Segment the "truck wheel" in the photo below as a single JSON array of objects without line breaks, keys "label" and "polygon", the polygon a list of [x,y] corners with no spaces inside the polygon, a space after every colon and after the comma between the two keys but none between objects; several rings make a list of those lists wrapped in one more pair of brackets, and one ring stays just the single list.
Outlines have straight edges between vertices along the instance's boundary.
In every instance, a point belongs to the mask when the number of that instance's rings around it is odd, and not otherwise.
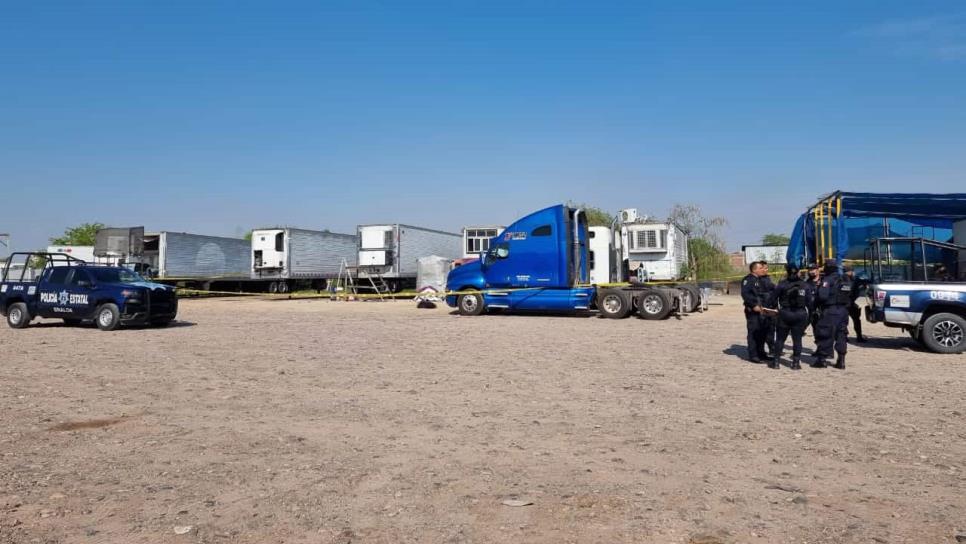
[{"label": "truck wheel", "polygon": [[696,285],[687,284],[679,286],[679,289],[688,293],[691,301],[690,306],[687,310],[689,312],[696,312],[701,306],[701,293],[699,288]]},{"label": "truck wheel", "polygon": [[479,316],[485,311],[485,307],[482,293],[468,293],[466,294],[459,295],[457,303],[459,314],[465,316]]},{"label": "truck wheel", "polygon": [[105,303],[98,307],[96,313],[95,322],[99,329],[103,331],[113,331],[118,327],[120,320],[120,313],[117,305],[110,303]]},{"label": "truck wheel", "polygon": [[966,318],[950,313],[938,313],[929,317],[924,323],[922,333],[922,340],[926,347],[937,353],[960,353],[966,350]]},{"label": "truck wheel", "polygon": [[650,289],[638,297],[638,311],[640,316],[645,319],[652,320],[660,320],[665,318],[671,313],[671,299],[667,292],[657,289]]},{"label": "truck wheel", "polygon": [[268,291],[270,294],[274,294],[278,293],[279,289],[279,283],[277,282],[271,282],[268,287]]},{"label": "truck wheel", "polygon": [[289,287],[287,282],[282,281],[278,283],[277,289],[278,293],[283,294],[288,293],[289,291]]},{"label": "truck wheel", "polygon": [[73,318],[64,318],[63,320],[66,326],[76,326],[81,325],[82,321],[81,319]]},{"label": "truck wheel", "polygon": [[7,312],[7,320],[8,324],[11,328],[18,329],[26,328],[31,320],[27,306],[25,303],[20,302],[9,305]]},{"label": "truck wheel", "polygon": [[632,308],[631,300],[627,293],[621,290],[615,289],[606,289],[601,291],[597,301],[597,306],[601,315],[606,318],[617,319],[621,319],[625,317],[631,312]]}]

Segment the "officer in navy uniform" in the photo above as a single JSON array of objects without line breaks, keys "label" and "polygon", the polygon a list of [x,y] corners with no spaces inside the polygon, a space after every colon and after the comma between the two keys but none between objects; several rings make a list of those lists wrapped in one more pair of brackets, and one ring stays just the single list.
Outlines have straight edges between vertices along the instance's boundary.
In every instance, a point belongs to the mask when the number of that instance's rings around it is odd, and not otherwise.
[{"label": "officer in navy uniform", "polygon": [[769,367],[775,369],[779,368],[785,341],[790,333],[792,337],[793,354],[790,366],[791,370],[800,370],[800,364],[802,349],[802,339],[805,330],[809,323],[809,318],[806,282],[799,274],[799,269],[794,265],[786,265],[787,276],[778,285],[773,295],[773,305],[779,309],[777,324],[777,334],[775,344],[775,359],[769,363]]},{"label": "officer in navy uniform", "polygon": [[807,277],[804,284],[806,292],[806,305],[809,315],[809,321],[812,331],[813,338],[815,335],[815,329],[818,319],[820,313],[817,308],[817,304],[816,300],[818,287],[820,283],[820,270],[817,264],[810,262],[807,266]]},{"label": "officer in navy uniform", "polygon": [[770,326],[770,319],[765,314],[768,298],[767,286],[764,280],[766,268],[761,262],[755,261],[749,265],[750,273],[742,279],[741,292],[746,320],[748,356],[749,361],[760,364],[768,356],[766,352],[767,337]]},{"label": "officer in navy uniform", "polygon": [[817,344],[816,359],[812,366],[822,368],[826,366],[826,360],[832,356],[833,347],[838,356],[834,368],[845,369],[845,357],[847,350],[847,338],[848,332],[849,310],[852,300],[851,295],[852,285],[848,277],[838,273],[838,262],[834,259],[830,259],[825,262],[824,275],[817,293],[817,304],[822,313],[816,326],[816,340]]}]

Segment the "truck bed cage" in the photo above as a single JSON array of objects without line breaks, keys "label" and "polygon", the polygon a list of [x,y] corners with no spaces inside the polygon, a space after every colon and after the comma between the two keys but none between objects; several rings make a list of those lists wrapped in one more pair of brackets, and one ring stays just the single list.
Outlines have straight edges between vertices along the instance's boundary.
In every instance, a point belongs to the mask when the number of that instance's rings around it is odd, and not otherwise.
[{"label": "truck bed cage", "polygon": [[35,252],[15,252],[9,256],[3,268],[2,277],[0,281],[7,282],[9,273],[15,262],[17,256],[23,256],[19,279],[9,281],[23,282],[28,268],[34,268],[30,266],[32,259],[43,259],[44,263],[42,267],[36,267],[42,270],[53,266],[57,263],[68,266],[73,266],[88,265],[86,261],[71,256],[63,253]]}]

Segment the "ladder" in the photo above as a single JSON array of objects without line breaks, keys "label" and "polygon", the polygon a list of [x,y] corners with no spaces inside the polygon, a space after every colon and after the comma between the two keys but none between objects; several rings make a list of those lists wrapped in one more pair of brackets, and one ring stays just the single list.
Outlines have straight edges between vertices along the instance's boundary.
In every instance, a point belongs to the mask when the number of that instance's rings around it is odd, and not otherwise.
[{"label": "ladder", "polygon": [[[368,273],[361,276],[357,267],[350,266],[345,258],[343,258],[338,276],[336,282],[336,292],[333,297],[333,300],[349,300],[349,296],[358,297],[361,291],[368,291],[377,296],[380,301],[386,300],[385,296],[392,291],[381,275]],[[340,286],[342,290],[342,295],[338,294]],[[368,280],[368,285],[363,279]],[[353,277],[353,271],[355,271],[355,277]]]}]

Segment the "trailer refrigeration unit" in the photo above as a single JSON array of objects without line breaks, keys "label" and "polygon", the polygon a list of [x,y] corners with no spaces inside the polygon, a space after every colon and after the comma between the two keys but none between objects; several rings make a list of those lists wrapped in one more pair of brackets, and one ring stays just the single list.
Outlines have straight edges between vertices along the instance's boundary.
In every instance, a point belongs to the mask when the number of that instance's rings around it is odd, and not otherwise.
[{"label": "trailer refrigeration unit", "polygon": [[461,259],[463,238],[460,234],[451,233],[414,226],[398,224],[359,225],[358,267],[360,277],[380,277],[391,291],[415,287],[419,258],[433,255],[453,259]]},{"label": "trailer refrigeration unit", "polygon": [[[605,318],[621,318],[635,312],[645,319],[662,319],[673,313],[688,313],[702,307],[701,293],[695,284],[657,285],[631,279],[631,283],[618,286],[600,286],[592,284],[590,273],[590,252],[592,245],[586,215],[579,209],[558,205],[538,211],[518,220],[492,241],[490,247],[481,260],[468,263],[453,270],[447,278],[447,304],[457,308],[461,315],[479,315],[489,310],[567,312],[597,310]],[[609,229],[595,230],[594,238],[606,239]]]},{"label": "trailer refrigeration unit", "polygon": [[250,249],[252,257],[251,266],[251,278],[267,283],[267,290],[272,293],[285,293],[305,286],[320,290],[326,287],[328,280],[337,278],[344,261],[350,268],[356,265],[358,245],[356,235],[291,228],[254,229]]}]

